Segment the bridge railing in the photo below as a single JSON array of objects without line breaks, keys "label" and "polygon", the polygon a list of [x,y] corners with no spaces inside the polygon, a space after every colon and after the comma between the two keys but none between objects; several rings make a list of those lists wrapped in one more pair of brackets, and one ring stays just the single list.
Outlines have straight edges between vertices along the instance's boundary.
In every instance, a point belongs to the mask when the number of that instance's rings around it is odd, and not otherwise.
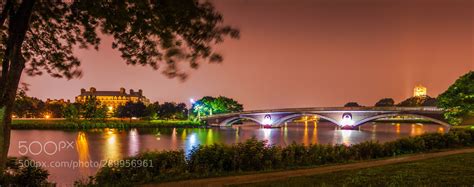
[{"label": "bridge railing", "polygon": [[309,108],[287,108],[277,109],[257,110],[253,110],[234,113],[220,114],[209,116],[203,116],[202,119],[215,118],[228,117],[237,115],[248,114],[276,113],[309,112],[318,112],[325,111],[329,112],[340,111],[375,111],[373,112],[382,111],[419,111],[438,112],[442,112],[443,110],[439,108],[435,107],[311,107]]}]

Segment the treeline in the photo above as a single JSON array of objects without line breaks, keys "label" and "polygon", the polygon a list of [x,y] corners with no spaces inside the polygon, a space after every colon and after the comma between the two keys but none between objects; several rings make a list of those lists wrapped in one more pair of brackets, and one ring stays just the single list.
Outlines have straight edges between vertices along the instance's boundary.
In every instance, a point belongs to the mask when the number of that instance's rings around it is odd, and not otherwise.
[{"label": "treeline", "polygon": [[165,102],[161,104],[157,102],[150,104],[147,106],[140,102],[135,103],[131,102],[127,102],[125,105],[121,105],[115,110],[114,115],[115,117],[124,118],[130,118],[134,117],[141,118],[152,119],[178,120],[188,119],[188,110],[186,104],[183,103]]},{"label": "treeline", "polygon": [[99,120],[113,117],[122,118],[139,118],[147,120],[184,120],[189,118],[210,115],[243,111],[243,105],[232,99],[222,96],[216,97],[206,96],[194,102],[189,110],[185,103],[166,102],[162,103],[156,102],[146,105],[141,102],[127,102],[126,104],[117,106],[116,107],[103,105],[99,100],[94,97],[88,99],[82,103],[75,102],[73,103],[62,100],[53,100],[43,101],[37,98],[28,96],[22,89],[17,94],[16,100],[14,104],[13,115],[18,118],[65,118],[70,120],[81,119]]},{"label": "treeline", "polygon": [[157,102],[150,104],[147,106],[140,102],[136,103],[130,102],[115,108],[101,104],[96,98],[92,98],[83,103],[59,101],[43,101],[37,98],[27,96],[24,91],[20,90],[18,94],[14,105],[13,114],[15,117],[22,118],[65,118],[71,120],[83,118],[86,119],[104,119],[112,117],[125,118],[131,118],[133,117],[146,119],[181,120],[188,118],[188,110],[185,103],[165,102],[161,104]]},{"label": "treeline", "polygon": [[[394,99],[390,98],[385,98],[381,99],[373,105],[376,107],[390,107],[394,106],[405,107],[411,107],[432,106],[437,106],[437,99],[429,96],[418,97],[414,96],[416,97],[411,97],[397,104],[395,103]],[[356,102],[349,102],[344,105],[344,107],[363,107],[363,106]]]}]

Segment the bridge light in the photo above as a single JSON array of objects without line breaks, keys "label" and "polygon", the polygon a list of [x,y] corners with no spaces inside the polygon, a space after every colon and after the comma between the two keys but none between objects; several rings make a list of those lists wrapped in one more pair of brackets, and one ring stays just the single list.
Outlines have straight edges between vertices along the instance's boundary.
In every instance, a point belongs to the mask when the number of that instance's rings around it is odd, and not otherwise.
[{"label": "bridge light", "polygon": [[353,126],[355,122],[353,121],[352,116],[352,115],[348,113],[344,113],[346,114],[343,114],[342,119],[340,122],[342,126]]},{"label": "bridge light", "polygon": [[265,125],[272,125],[273,122],[270,115],[268,113],[266,116],[265,114],[263,121],[262,119],[262,124]]}]

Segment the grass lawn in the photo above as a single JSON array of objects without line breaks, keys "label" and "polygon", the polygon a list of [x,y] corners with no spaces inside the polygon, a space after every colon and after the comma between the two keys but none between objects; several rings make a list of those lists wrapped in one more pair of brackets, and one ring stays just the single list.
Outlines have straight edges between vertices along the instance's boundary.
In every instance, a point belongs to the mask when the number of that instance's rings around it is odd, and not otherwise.
[{"label": "grass lawn", "polygon": [[275,181],[241,185],[244,186],[330,186],[474,186],[474,153],[461,154],[426,160],[414,162],[370,168],[356,170],[352,170],[302,177],[295,177],[287,179]]}]

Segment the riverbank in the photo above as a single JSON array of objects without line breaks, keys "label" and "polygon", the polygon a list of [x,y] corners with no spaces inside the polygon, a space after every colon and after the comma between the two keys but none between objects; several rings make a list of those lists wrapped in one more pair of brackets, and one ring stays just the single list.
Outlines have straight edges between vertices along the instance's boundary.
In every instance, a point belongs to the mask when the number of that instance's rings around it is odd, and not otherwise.
[{"label": "riverbank", "polygon": [[452,150],[433,153],[429,153],[415,154],[386,159],[371,161],[365,161],[354,163],[284,171],[261,173],[246,175],[201,179],[163,183],[154,186],[262,186],[464,186],[469,186],[474,184],[474,167],[465,167],[474,162],[474,148]]},{"label": "riverbank", "polygon": [[203,127],[206,126],[201,123],[187,120],[152,120],[148,121],[142,120],[106,120],[102,121],[80,120],[71,121],[63,119],[17,119],[12,121],[12,129],[85,129],[108,128],[117,128],[121,129],[132,128],[156,128],[160,127],[179,128],[194,128]]},{"label": "riverbank", "polygon": [[276,146],[267,146],[265,142],[251,139],[241,143],[231,145],[217,144],[196,147],[189,153],[185,155],[185,151],[171,151],[147,152],[119,161],[124,163],[136,160],[146,160],[156,165],[164,166],[159,169],[144,167],[133,167],[111,166],[103,168],[96,174],[92,183],[98,185],[108,185],[112,181],[130,185],[150,183],[154,184],[175,181],[212,177],[257,174],[264,172],[292,170],[319,166],[323,167],[332,164],[344,164],[370,160],[374,161],[386,158],[401,158],[398,156],[420,153],[427,153],[450,149],[472,147],[474,143],[474,130],[454,130],[447,133],[436,133],[398,139],[390,142],[381,143],[369,141],[350,145],[327,145],[317,144],[313,145],[291,144],[284,147]]}]

